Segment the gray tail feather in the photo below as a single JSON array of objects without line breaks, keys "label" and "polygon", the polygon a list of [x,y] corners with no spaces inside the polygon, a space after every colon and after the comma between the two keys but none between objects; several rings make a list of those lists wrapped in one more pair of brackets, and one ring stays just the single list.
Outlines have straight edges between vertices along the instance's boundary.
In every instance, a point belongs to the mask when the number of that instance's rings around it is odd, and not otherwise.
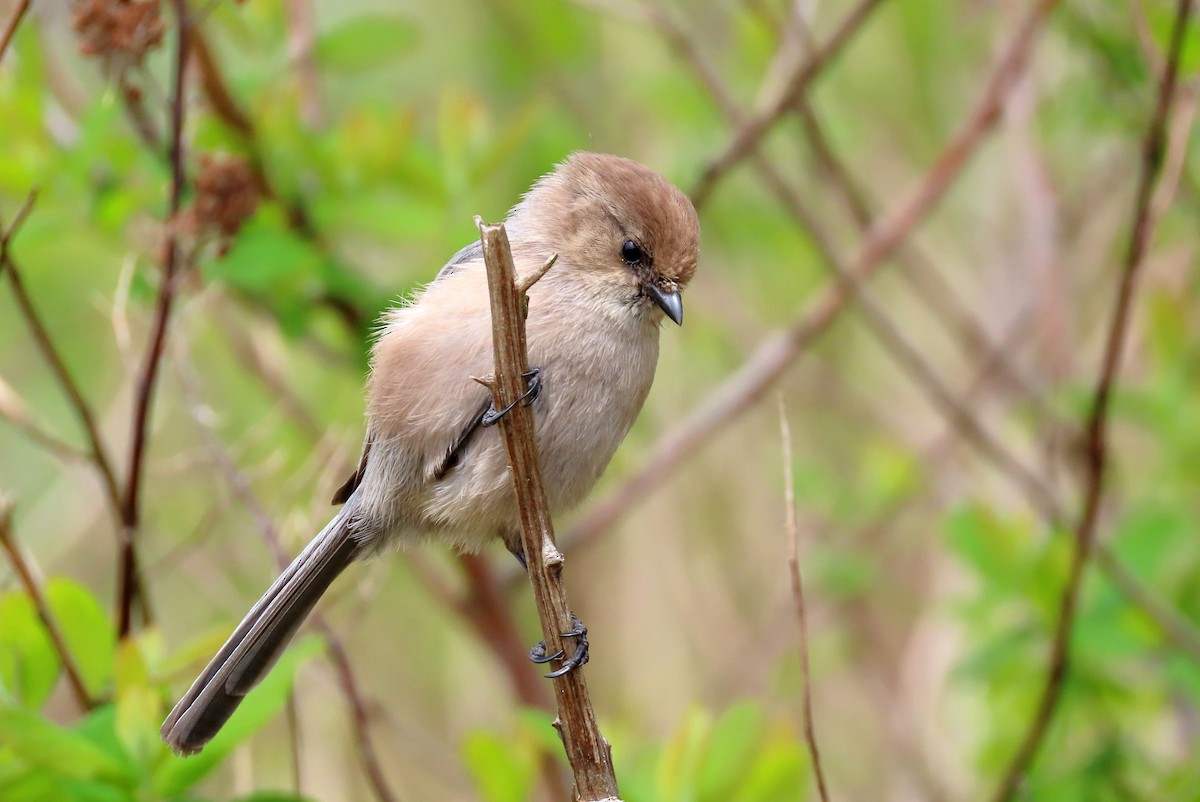
[{"label": "gray tail feather", "polygon": [[245,696],[267,673],[277,660],[298,628],[333,581],[355,558],[361,547],[349,531],[350,510],[343,508],[284,571],[254,606],[167,717],[160,731],[161,738],[176,752],[184,755],[197,753],[212,739],[229,718]]}]

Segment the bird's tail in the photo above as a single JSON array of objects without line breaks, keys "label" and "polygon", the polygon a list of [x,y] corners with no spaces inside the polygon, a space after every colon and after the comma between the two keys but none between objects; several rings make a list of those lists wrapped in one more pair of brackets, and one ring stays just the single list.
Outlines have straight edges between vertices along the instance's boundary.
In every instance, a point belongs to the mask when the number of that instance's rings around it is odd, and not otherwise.
[{"label": "bird's tail", "polygon": [[197,753],[215,736],[250,690],[266,675],[317,601],[337,576],[354,560],[361,547],[349,530],[350,509],[344,507],[285,570],[254,606],[167,717],[160,731],[161,738],[176,752],[185,755]]}]

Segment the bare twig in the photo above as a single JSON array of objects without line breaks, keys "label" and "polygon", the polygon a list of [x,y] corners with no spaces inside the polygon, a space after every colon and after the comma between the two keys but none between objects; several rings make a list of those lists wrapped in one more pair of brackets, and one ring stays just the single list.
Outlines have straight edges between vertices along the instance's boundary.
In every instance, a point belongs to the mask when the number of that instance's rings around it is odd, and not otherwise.
[{"label": "bare twig", "polygon": [[31,210],[37,193],[31,192],[10,226],[0,239],[0,273],[7,271],[17,305],[36,346],[65,394],[84,431],[88,444],[91,459],[100,477],[106,496],[115,512],[120,510],[120,493],[113,464],[101,437],[95,415],[73,377],[24,285],[20,271],[11,254],[12,241]]},{"label": "bare twig", "polygon": [[[767,187],[810,235],[825,263],[859,300],[871,330],[952,425],[962,435],[1025,496],[1055,530],[1063,527],[1067,516],[1054,493],[997,438],[992,436],[966,405],[958,400],[915,346],[910,343],[866,286],[845,266],[815,215],[759,152],[747,155]],[[956,327],[978,348],[988,354],[989,372],[1000,373],[1019,393],[1028,394],[1028,389],[1002,351],[991,347],[986,332],[952,300],[952,291],[910,243],[896,252],[910,280],[922,282],[931,300],[944,294],[947,303],[939,305],[938,320],[957,321]],[[1125,598],[1193,659],[1200,661],[1200,634],[1172,607],[1146,587],[1103,544],[1099,544],[1099,565]],[[680,52],[709,92],[720,111],[735,124],[740,124],[741,115],[718,75],[695,44],[662,3],[655,3],[642,12]],[[831,149],[815,114],[801,97],[797,105],[816,155],[844,196],[857,223],[868,233],[872,227],[869,201]],[[1168,153],[1168,168],[1183,161],[1176,143],[1186,141],[1186,136],[1171,135],[1175,153]],[[1158,219],[1165,204],[1156,198],[1152,220]],[[1183,115],[1189,125],[1179,125],[1185,133],[1190,125],[1192,108]]]},{"label": "bare twig", "polygon": [[4,379],[0,376],[0,418],[5,420],[32,441],[59,459],[70,461],[90,461],[90,455],[39,426],[30,413],[27,404]]},{"label": "bare twig", "polygon": [[798,640],[802,678],[802,709],[804,733],[818,789],[819,796],[822,802],[830,802],[815,731],[812,703],[807,618],[799,560],[799,528],[795,509],[792,442],[783,397],[779,396],[779,411],[784,471],[785,527],[789,542],[789,569],[792,593],[798,623]]},{"label": "bare twig", "polygon": [[184,267],[176,230],[185,182],[182,136],[186,103],[184,93],[191,24],[185,0],[172,0],[178,28],[170,108],[171,128],[169,152],[171,175],[166,224],[165,263],[156,299],[153,323],[135,391],[128,471],[122,502],[122,522],[117,589],[118,631],[120,638],[128,635],[131,629],[131,611],[136,598],[141,598],[136,542],[140,519],[140,506],[149,419],[175,297]]},{"label": "bare twig", "polygon": [[0,58],[1,60],[11,42],[16,31],[31,5],[31,0],[19,0],[16,8],[0,39]]},{"label": "bare twig", "polygon": [[1175,94],[1184,35],[1191,10],[1191,0],[1178,0],[1166,64],[1161,76],[1155,108],[1142,146],[1142,163],[1128,246],[1115,301],[1102,363],[1086,425],[1086,470],[1083,502],[1075,532],[1076,545],[1063,591],[1052,643],[1050,661],[1042,691],[1030,726],[1005,772],[993,799],[997,802],[1006,802],[1016,794],[1039,751],[1061,699],[1063,685],[1070,667],[1070,643],[1083,576],[1094,549],[1108,461],[1107,432],[1111,395],[1116,382],[1138,279],[1152,230],[1151,210],[1154,187],[1162,167],[1170,109]]},{"label": "bare twig", "polygon": [[[508,452],[522,528],[521,539],[548,655],[576,647],[559,635],[572,630],[572,618],[562,581],[563,557],[554,544],[553,526],[540,471],[532,411],[519,403],[500,420],[500,432]],[[525,392],[523,375],[528,369],[525,335],[524,291],[529,284],[519,284],[503,224],[485,225],[477,218],[490,292],[496,376],[491,384],[493,402],[498,410]],[[616,800],[618,793],[610,746],[599,730],[581,668],[554,679],[559,716],[555,722],[574,776],[578,801]]]},{"label": "bare twig", "polygon": [[27,594],[55,649],[75,699],[82,710],[90,710],[94,705],[60,628],[51,611],[33,569],[17,544],[11,527],[12,505],[0,496],[0,543]]},{"label": "bare twig", "polygon": [[[253,490],[249,481],[223,444],[204,413],[198,382],[190,370],[186,340],[179,340],[178,351],[182,358],[177,359],[182,390],[190,412],[199,429],[211,457],[233,494],[251,514],[262,537],[280,570],[286,568],[290,560],[274,521]],[[364,771],[376,797],[381,802],[395,802],[398,798],[387,782],[371,733],[367,706],[340,639],[318,611],[312,614],[312,623],[326,643],[327,656],[345,696],[354,722],[354,730]],[[298,773],[299,753],[294,755]],[[298,742],[298,733],[293,743]]]},{"label": "bare twig", "polygon": [[[564,548],[594,538],[598,533],[606,531],[647,497],[699,448],[712,440],[712,434],[754,406],[781,375],[832,324],[853,298],[843,281],[828,287],[792,325],[769,336],[740,368],[705,397],[682,422],[662,436],[646,461],[609,496],[593,506],[564,539]],[[1005,98],[1026,66],[1034,40],[1058,0],[1039,0],[1024,17],[1001,54],[971,112],[922,178],[872,226],[853,260],[849,263],[848,272],[858,283],[866,282],[943,196],[997,120]]]},{"label": "bare twig", "polygon": [[314,55],[315,29],[314,11],[310,0],[287,0],[284,5],[288,29],[288,56],[297,78],[302,118],[309,127],[319,126],[323,117],[319,79]]},{"label": "bare twig", "polygon": [[843,48],[878,6],[882,0],[860,0],[839,25],[824,46],[815,50],[802,62],[776,98],[737,130],[732,140],[722,153],[711,161],[691,193],[694,204],[699,208],[705,203],[721,178],[750,154],[756,152],[762,139],[805,93],[812,82]]},{"label": "bare twig", "polygon": [[318,618],[313,622],[326,641],[327,653],[349,705],[354,719],[354,730],[369,783],[380,802],[398,802],[398,797],[388,784],[370,733],[370,722],[367,708],[350,662],[340,641],[323,619]]},{"label": "bare twig", "polygon": [[[917,291],[917,297],[936,313],[932,316],[955,335],[955,341],[976,354],[987,354],[994,365],[996,375],[1011,387],[1014,393],[1023,397],[1031,396],[1028,384],[1002,350],[991,347],[991,339],[977,319],[969,313],[952,286],[935,266],[931,258],[919,249],[915,242],[907,241],[897,252],[897,266]],[[808,101],[801,98],[796,107],[814,156],[827,178],[842,197],[852,219],[863,234],[870,230],[875,216],[875,202],[835,151],[816,112]]]}]

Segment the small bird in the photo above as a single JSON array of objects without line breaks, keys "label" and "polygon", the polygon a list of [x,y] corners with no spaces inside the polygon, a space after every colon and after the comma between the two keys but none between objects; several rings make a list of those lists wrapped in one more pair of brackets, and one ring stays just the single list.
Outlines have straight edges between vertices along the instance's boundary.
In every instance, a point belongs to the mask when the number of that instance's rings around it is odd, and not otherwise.
[{"label": "small bird", "polygon": [[[194,754],[216,735],[248,692],[268,672],[321,595],[350,563],[392,547],[432,538],[471,552],[497,536],[523,563],[518,516],[506,450],[493,424],[503,412],[492,409],[489,391],[472,379],[494,370],[488,288],[481,247],[477,241],[459,251],[412,301],[387,312],[373,350],[367,392],[365,442],[359,467],[333,498],[340,510],[260,598],[161,726],[161,738],[179,754]],[[699,256],[699,223],[688,196],[649,168],[620,156],[577,152],[536,182],[504,219],[518,275],[530,275],[557,254],[555,266],[529,290],[527,338],[531,369],[526,399],[533,411],[546,492],[553,513],[569,510],[586,497],[630,429],[650,389],[659,353],[659,328],[664,316],[682,324],[681,291],[693,276]],[[579,624],[580,645],[555,675],[575,668],[588,657]]]}]

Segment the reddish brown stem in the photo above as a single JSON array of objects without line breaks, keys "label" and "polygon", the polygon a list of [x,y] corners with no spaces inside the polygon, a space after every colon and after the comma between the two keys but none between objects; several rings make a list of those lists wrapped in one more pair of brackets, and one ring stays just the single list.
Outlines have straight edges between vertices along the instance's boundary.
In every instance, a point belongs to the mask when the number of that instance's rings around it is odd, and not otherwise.
[{"label": "reddish brown stem", "polygon": [[171,126],[169,157],[171,176],[166,223],[166,255],[163,273],[157,295],[151,332],[136,387],[127,478],[122,501],[122,529],[120,535],[117,606],[118,612],[118,635],[123,638],[131,632],[131,612],[136,598],[144,601],[139,574],[136,541],[140,520],[145,451],[147,446],[149,420],[175,298],[183,268],[176,227],[182,201],[185,179],[182,136],[185,112],[184,85],[191,25],[185,0],[172,0],[178,28],[170,108]]},{"label": "reddish brown stem", "polygon": [[1192,0],[1178,0],[1166,64],[1161,77],[1155,108],[1142,146],[1142,162],[1129,242],[1116,295],[1103,358],[1085,428],[1086,469],[1083,502],[1075,530],[1075,549],[1062,595],[1044,684],[1030,725],[993,796],[994,802],[1006,802],[1014,796],[1028,773],[1044,741],[1061,699],[1064,683],[1070,669],[1070,644],[1084,573],[1093,554],[1109,456],[1107,432],[1112,391],[1116,382],[1138,280],[1152,230],[1151,210],[1154,187],[1162,166],[1168,121],[1177,83],[1180,58]]},{"label": "reddish brown stem", "polygon": [[16,8],[0,39],[0,59],[2,59],[15,34],[16,31],[31,5],[31,0],[19,0]]},{"label": "reddish brown stem", "polygon": [[83,711],[89,711],[94,705],[60,628],[52,613],[33,569],[25,558],[12,532],[11,523],[12,508],[0,498],[0,543],[43,625],[58,656],[69,685],[78,704]]},{"label": "reddish brown stem", "polygon": [[737,130],[731,142],[721,154],[710,162],[691,193],[694,204],[698,209],[704,205],[721,179],[744,159],[757,151],[763,138],[806,92],[813,81],[838,54],[879,5],[882,0],[862,0],[847,15],[825,45],[813,51],[810,57],[802,63],[784,88],[769,106],[753,116]]}]

